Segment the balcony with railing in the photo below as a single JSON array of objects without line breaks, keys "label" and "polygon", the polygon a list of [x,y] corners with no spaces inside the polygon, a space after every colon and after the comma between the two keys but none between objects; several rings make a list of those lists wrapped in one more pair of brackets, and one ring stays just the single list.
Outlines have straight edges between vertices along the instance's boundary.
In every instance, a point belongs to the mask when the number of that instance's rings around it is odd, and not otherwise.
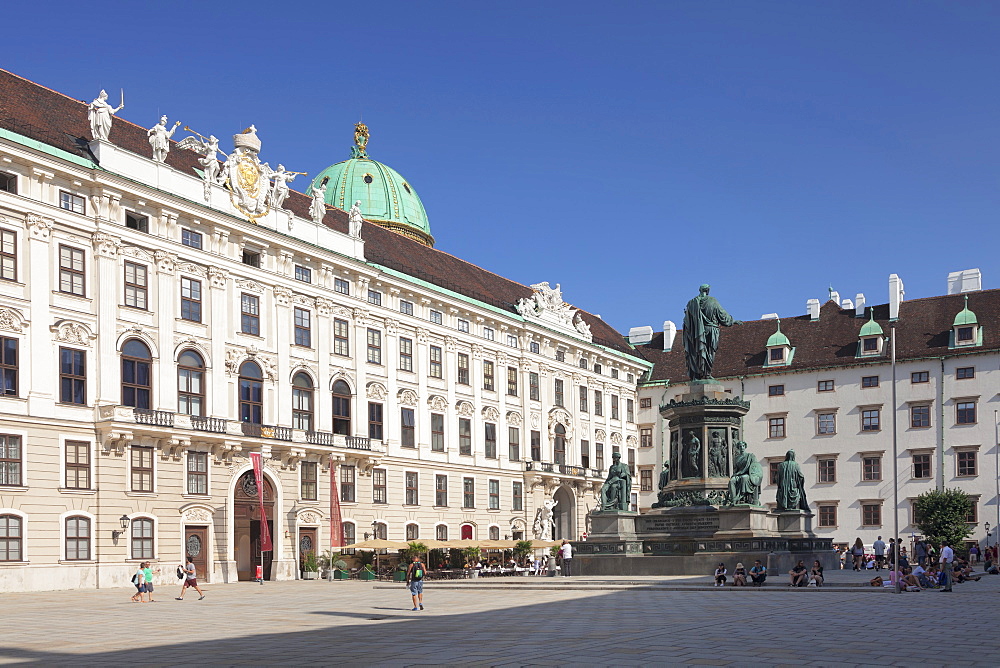
[{"label": "balcony with railing", "polygon": [[226,419],[209,417],[194,416],[190,416],[191,425],[194,430],[215,433],[227,434],[228,426],[228,422]]},{"label": "balcony with railing", "polygon": [[284,427],[259,424],[247,422],[242,422],[241,427],[243,435],[251,437],[270,439],[285,441],[292,441],[292,429],[288,427]]},{"label": "balcony with railing", "polygon": [[174,427],[174,418],[175,414],[171,412],[138,408],[133,408],[134,421],[138,424],[142,424],[167,427]]},{"label": "balcony with railing", "polygon": [[524,461],[524,471],[531,471],[543,473],[551,473],[582,478],[600,478],[604,476],[604,472],[599,469],[592,469],[587,467],[536,461]]}]

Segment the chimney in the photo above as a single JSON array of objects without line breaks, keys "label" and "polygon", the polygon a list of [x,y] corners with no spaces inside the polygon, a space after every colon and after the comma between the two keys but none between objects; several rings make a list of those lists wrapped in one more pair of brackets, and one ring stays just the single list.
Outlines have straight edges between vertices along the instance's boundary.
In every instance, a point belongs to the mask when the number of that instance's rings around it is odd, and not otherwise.
[{"label": "chimney", "polygon": [[760,316],[760,320],[774,320],[779,319],[779,317],[777,313],[770,313],[766,314],[763,314]]},{"label": "chimney", "polygon": [[833,301],[835,303],[840,304],[840,297],[839,292],[832,289],[832,286],[829,291],[829,301]]},{"label": "chimney", "polygon": [[643,326],[639,327],[634,327],[629,330],[629,334],[628,336],[630,344],[635,345],[641,345],[648,344],[652,338],[653,330],[651,326]]},{"label": "chimney", "polygon": [[841,303],[841,308],[847,310],[854,310],[854,304],[852,300],[844,298]]},{"label": "chimney", "polygon": [[663,322],[664,340],[664,352],[668,352],[672,350],[674,340],[677,332],[677,328],[673,321],[668,320]]},{"label": "chimney", "polygon": [[948,289],[947,294],[952,295],[966,292],[982,290],[982,276],[979,268],[949,273],[948,278]]},{"label": "chimney", "polygon": [[890,274],[889,279],[889,317],[890,321],[897,320],[899,316],[900,305],[904,299],[905,293],[903,283],[897,274]]},{"label": "chimney", "polygon": [[866,301],[865,297],[863,293],[857,293],[855,300],[855,317],[864,317],[865,313],[865,307]]},{"label": "chimney", "polygon": [[810,316],[810,320],[815,321],[819,319],[820,315],[820,303],[818,299],[808,299],[807,302],[807,312]]}]

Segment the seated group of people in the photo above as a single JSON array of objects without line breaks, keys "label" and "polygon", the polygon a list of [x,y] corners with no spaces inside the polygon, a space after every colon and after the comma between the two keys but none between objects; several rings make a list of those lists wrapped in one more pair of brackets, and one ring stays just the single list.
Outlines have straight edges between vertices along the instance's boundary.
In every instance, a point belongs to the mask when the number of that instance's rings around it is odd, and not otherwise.
[{"label": "seated group of people", "polygon": [[[748,571],[741,562],[737,564],[733,574],[733,579],[732,586],[749,586],[760,587],[766,581],[767,575],[767,570],[760,560],[755,560],[754,565]],[[714,574],[715,580],[715,586],[721,587],[726,585],[727,579],[728,571],[724,563],[720,563]]]},{"label": "seated group of people", "polygon": [[819,587],[823,585],[824,578],[823,573],[824,569],[819,560],[815,560],[811,568],[807,570],[802,560],[799,560],[793,568],[789,572],[789,587],[804,587],[810,584]]},{"label": "seated group of people", "polygon": [[[920,591],[924,589],[937,589],[946,586],[947,580],[944,571],[934,564],[929,565],[926,569],[919,564],[914,567],[900,565],[900,571],[895,571],[890,564],[889,580],[887,584],[880,575],[870,581],[873,586],[897,586],[904,591]],[[983,574],[975,574],[968,561],[957,557],[953,563],[953,581],[959,583],[972,580],[977,581],[981,578]]]}]

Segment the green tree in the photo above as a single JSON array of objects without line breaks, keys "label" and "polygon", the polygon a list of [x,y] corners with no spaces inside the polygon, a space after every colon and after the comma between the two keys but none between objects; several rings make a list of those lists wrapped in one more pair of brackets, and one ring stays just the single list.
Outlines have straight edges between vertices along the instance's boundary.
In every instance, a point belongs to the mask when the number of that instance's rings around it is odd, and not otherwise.
[{"label": "green tree", "polygon": [[967,518],[973,507],[973,499],[960,489],[930,490],[916,498],[915,513],[916,525],[928,540],[935,545],[940,545],[947,540],[955,550],[962,546],[962,541],[972,533],[967,522]]},{"label": "green tree", "polygon": [[522,560],[528,556],[533,550],[531,541],[525,540],[516,541],[513,551],[515,556],[518,560]]}]

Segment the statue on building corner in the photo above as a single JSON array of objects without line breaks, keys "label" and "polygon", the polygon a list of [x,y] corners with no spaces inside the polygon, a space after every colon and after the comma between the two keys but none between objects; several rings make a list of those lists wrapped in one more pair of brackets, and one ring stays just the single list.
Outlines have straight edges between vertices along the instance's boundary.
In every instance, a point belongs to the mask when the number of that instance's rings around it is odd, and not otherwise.
[{"label": "statue on building corner", "polygon": [[715,356],[719,343],[721,326],[730,326],[743,323],[732,318],[714,297],[709,296],[710,287],[707,283],[699,287],[699,295],[689,301],[685,309],[683,324],[683,343],[688,374],[691,380],[701,380],[712,379],[712,370]]},{"label": "statue on building corner", "polygon": [[175,122],[172,128],[168,130],[166,126],[168,119],[166,115],[162,115],[158,123],[147,131],[148,139],[153,151],[153,159],[155,162],[164,163],[170,148],[170,140],[177,129],[180,125],[179,121]]},{"label": "statue on building corner", "polygon": [[614,463],[608,468],[608,475],[600,491],[601,511],[629,511],[631,496],[631,474],[627,465],[621,463],[621,452],[614,452],[612,456]]},{"label": "statue on building corner", "polygon": [[88,118],[90,123],[93,140],[98,140],[107,141],[109,137],[112,124],[112,117],[124,107],[123,92],[120,105],[116,108],[111,106],[107,101],[108,95],[106,91],[102,89],[97,98],[92,101],[88,107]]},{"label": "statue on building corner", "polygon": [[363,223],[363,219],[360,207],[361,203],[360,200],[354,202],[349,212],[349,235],[354,238],[360,238]]},{"label": "statue on building corner", "polygon": [[785,460],[778,465],[777,476],[777,488],[776,505],[778,511],[793,510],[810,511],[804,487],[804,476],[799,465],[795,460],[795,451],[791,449],[786,452]]}]

